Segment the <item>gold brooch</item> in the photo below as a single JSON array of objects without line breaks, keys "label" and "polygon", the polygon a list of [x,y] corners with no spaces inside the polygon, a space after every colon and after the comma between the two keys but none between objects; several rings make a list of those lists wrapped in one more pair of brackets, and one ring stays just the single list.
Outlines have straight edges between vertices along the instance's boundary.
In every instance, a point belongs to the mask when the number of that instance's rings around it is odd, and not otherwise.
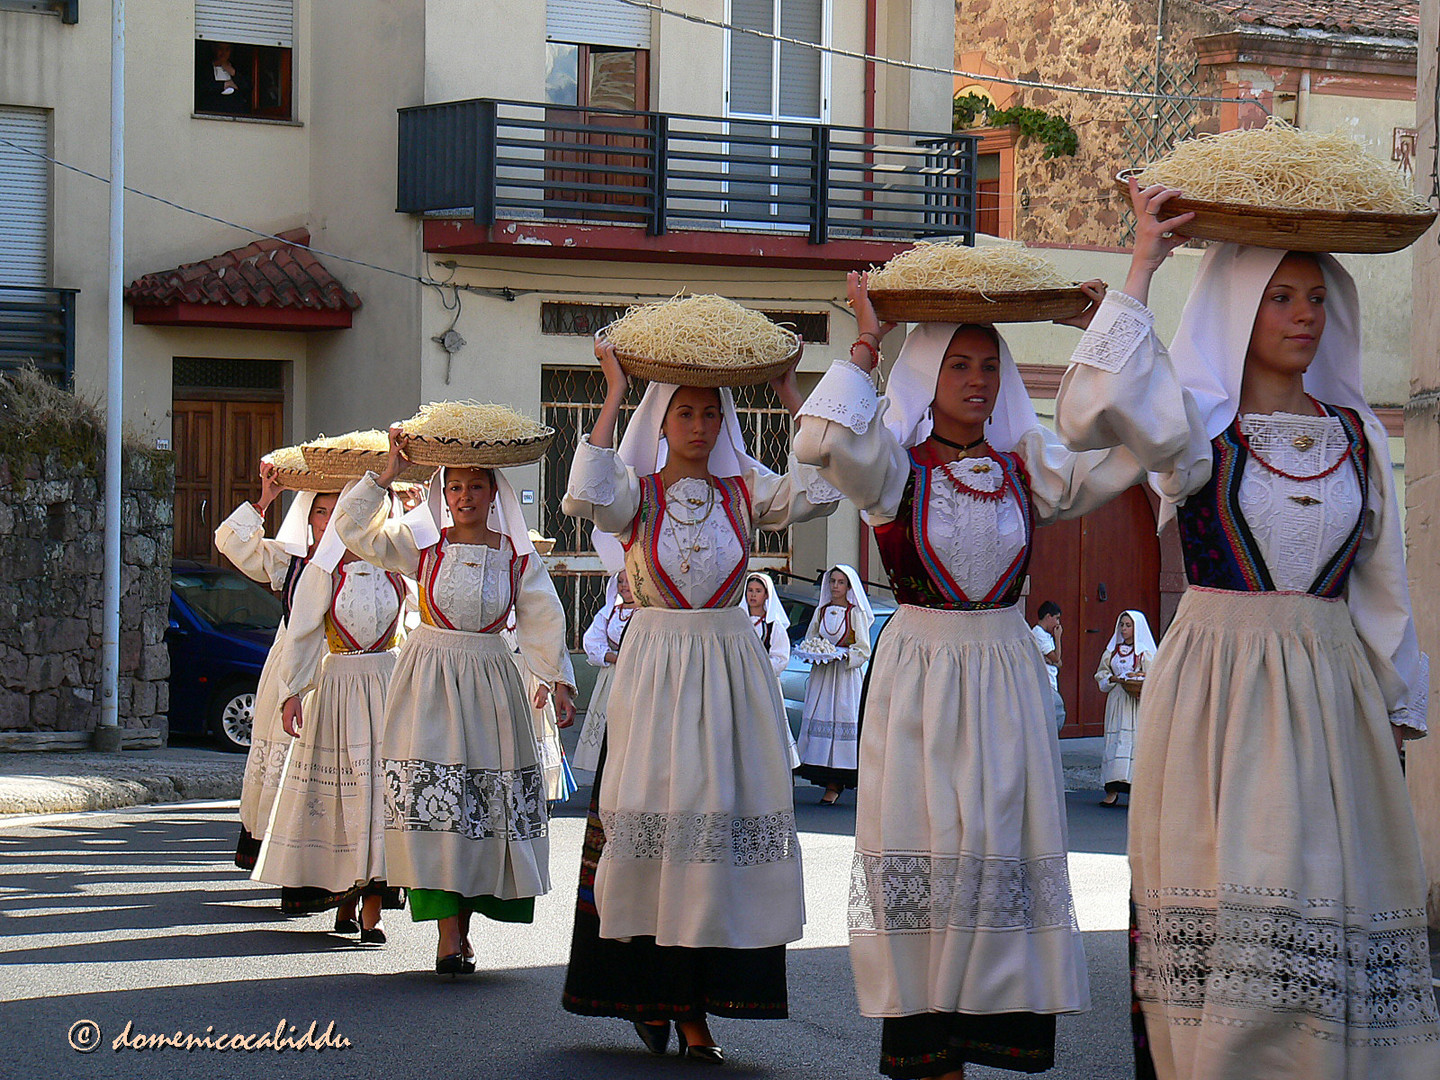
[{"label": "gold brooch", "polygon": [[974,473],[988,473],[991,469],[990,463],[985,462],[981,462],[972,466],[970,471]]},{"label": "gold brooch", "polygon": [[1308,495],[1290,495],[1288,498],[1300,505],[1308,507],[1321,504],[1322,500],[1314,498]]},{"label": "gold brooch", "polygon": [[1307,435],[1300,435],[1293,439],[1292,444],[1295,449],[1302,452],[1307,451],[1315,445],[1315,439]]}]

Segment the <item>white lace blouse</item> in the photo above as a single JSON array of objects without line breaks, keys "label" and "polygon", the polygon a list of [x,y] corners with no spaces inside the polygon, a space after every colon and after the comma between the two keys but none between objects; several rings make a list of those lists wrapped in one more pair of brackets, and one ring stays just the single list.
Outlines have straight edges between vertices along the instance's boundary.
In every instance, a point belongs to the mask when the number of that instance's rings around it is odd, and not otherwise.
[{"label": "white lace blouse", "polygon": [[[667,488],[664,519],[659,523],[657,544],[660,566],[691,607],[700,607],[710,600],[748,559],[749,536],[740,537],[721,506],[718,489],[704,478],[681,478]],[[586,436],[577,446],[562,507],[568,515],[589,519],[601,530],[619,535],[628,533],[641,505],[641,477],[612,449],[594,447]],[[806,487],[816,481],[815,475],[792,464],[787,474],[776,474],[762,467],[751,469],[742,478],[750,495],[752,521],[756,528],[773,530],[833,512],[834,502],[812,502]]]},{"label": "white lace blouse", "polygon": [[629,619],[633,614],[633,608],[627,610],[616,604],[609,609],[597,612],[584,635],[582,643],[588,662],[595,667],[611,666],[605,660],[607,652],[617,652]]},{"label": "white lace blouse", "polygon": [[1323,478],[1299,481],[1280,476],[1255,459],[1255,454],[1290,476],[1315,476],[1336,463],[1346,452],[1349,440],[1338,417],[1279,413],[1241,416],[1240,428],[1250,445],[1239,492],[1239,503],[1277,590],[1305,592],[1350,535],[1364,503],[1357,471],[1347,462]]},{"label": "white lace blouse", "polygon": [[402,599],[383,570],[364,561],[353,561],[329,573],[314,563],[307,565],[296,589],[285,651],[279,670],[282,687],[282,701],[313,689],[321,659],[330,651],[325,626],[325,615],[330,611],[337,625],[363,649],[370,649],[388,640],[393,629],[403,632],[403,614],[408,596]]},{"label": "white lace blouse", "polygon": [[[549,686],[559,682],[574,687],[574,676],[565,638],[564,611],[541,558],[530,556],[512,596],[511,581],[511,545],[503,537],[500,549],[441,541],[442,557],[434,583],[421,582],[422,600],[438,609],[457,631],[477,632],[503,618],[513,602],[519,642],[528,669]],[[416,578],[423,554],[405,523],[388,518],[384,492],[369,474],[339,500],[335,513],[336,527],[347,548],[366,561]]]}]

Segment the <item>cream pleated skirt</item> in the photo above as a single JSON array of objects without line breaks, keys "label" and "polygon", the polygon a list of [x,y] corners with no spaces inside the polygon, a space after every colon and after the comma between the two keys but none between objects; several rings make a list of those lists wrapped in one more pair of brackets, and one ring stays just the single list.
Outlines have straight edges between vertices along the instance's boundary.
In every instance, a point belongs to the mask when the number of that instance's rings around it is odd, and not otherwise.
[{"label": "cream pleated skirt", "polygon": [[313,887],[336,893],[385,877],[383,818],[384,777],[379,757],[387,689],[397,654],[388,652],[349,655],[329,654],[321,659],[315,687],[303,700],[300,737],[292,741],[253,878],[286,887]]},{"label": "cream pleated skirt", "polygon": [[277,673],[285,645],[286,623],[281,621],[258,680],[252,717],[251,743],[247,755],[239,807],[241,825],[258,841],[262,839],[270,816],[291,742],[282,725],[283,703],[280,699],[280,683]]},{"label": "cream pleated skirt", "polygon": [[882,634],[872,665],[861,738],[856,838],[848,915],[851,959],[862,1014],[894,1018],[928,1012],[979,1014],[1017,1012],[1056,1014],[1084,1011],[1089,1005],[1086,962],[1074,913],[1067,861],[1067,837],[1061,766],[1047,673],[1019,608],[970,612],[927,609],[902,605]]},{"label": "cream pleated skirt", "polygon": [[1226,1080],[1256,1077],[1313,1080],[1431,1080],[1440,1077],[1440,1045],[1425,928],[1425,883],[1416,829],[1379,687],[1344,603],[1298,594],[1221,592],[1190,588],[1148,674],[1141,703],[1129,840],[1138,933],[1135,983],[1158,1076],[1165,1080]]},{"label": "cream pleated skirt", "polygon": [[575,767],[594,772],[598,766],[600,750],[603,743],[607,724],[606,720],[608,703],[615,672],[614,664],[601,667],[597,675],[586,710],[585,720],[579,736],[572,762]]},{"label": "cream pleated skirt", "polygon": [[1121,686],[1116,686],[1107,692],[1101,777],[1102,784],[1119,783],[1131,784],[1132,780],[1134,747],[1140,702]]},{"label": "cream pleated skirt", "polygon": [[386,875],[388,884],[512,900],[548,892],[548,822],[542,773],[529,700],[508,646],[499,635],[453,631],[422,624],[409,634],[397,661],[387,697],[383,752],[386,787],[385,814]]},{"label": "cream pleated skirt", "polygon": [[800,763],[838,769],[858,769],[859,713],[864,672],[839,661],[813,666],[808,677],[802,721],[796,747]]},{"label": "cream pleated skirt", "polygon": [[653,936],[661,946],[743,949],[777,946],[802,937],[804,916],[800,853],[796,835],[788,745],[778,684],[746,614],[737,607],[693,611],[641,608],[632,618],[615,672],[608,708],[608,748],[598,806],[606,841],[596,876],[595,895],[603,939]]}]

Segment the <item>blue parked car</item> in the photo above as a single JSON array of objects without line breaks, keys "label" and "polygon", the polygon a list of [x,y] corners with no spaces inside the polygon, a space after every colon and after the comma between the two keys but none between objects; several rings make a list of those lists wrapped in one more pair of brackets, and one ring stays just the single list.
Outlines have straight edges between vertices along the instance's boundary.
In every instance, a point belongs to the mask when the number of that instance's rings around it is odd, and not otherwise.
[{"label": "blue parked car", "polygon": [[232,570],[179,559],[173,561],[169,628],[164,637],[170,653],[170,731],[179,733],[210,734],[227,750],[244,751],[250,746],[256,686],[282,616],[281,602],[267,588]]},{"label": "blue parked car", "polygon": [[[812,666],[792,654],[786,668],[779,677],[788,721],[793,736],[798,737],[802,720],[807,681]],[[813,588],[801,590],[789,585],[777,586],[776,591],[790,620],[789,636],[793,647],[803,641],[815,609],[817,590]],[[892,604],[877,601],[872,595],[871,600],[875,618],[871,631],[872,646],[886,622],[896,612]]]}]

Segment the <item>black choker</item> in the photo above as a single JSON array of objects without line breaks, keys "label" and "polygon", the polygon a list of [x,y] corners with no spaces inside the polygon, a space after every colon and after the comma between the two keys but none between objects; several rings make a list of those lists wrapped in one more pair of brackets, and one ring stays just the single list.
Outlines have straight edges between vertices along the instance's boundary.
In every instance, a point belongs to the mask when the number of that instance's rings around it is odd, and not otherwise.
[{"label": "black choker", "polygon": [[984,435],[970,443],[959,443],[943,437],[932,431],[929,437],[940,443],[957,450],[964,452],[977,448],[986,442],[986,438]]}]

